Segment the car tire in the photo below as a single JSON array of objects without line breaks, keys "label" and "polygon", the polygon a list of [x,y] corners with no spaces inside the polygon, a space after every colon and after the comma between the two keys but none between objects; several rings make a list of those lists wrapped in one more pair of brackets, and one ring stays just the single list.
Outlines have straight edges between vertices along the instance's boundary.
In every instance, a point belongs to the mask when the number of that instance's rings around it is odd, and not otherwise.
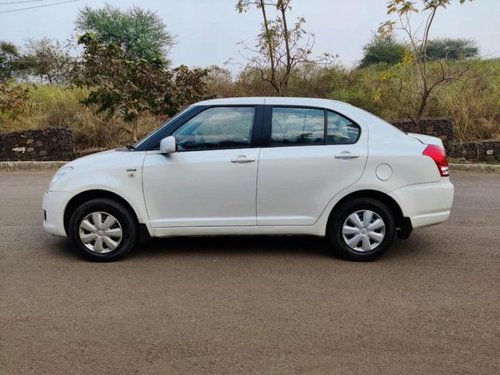
[{"label": "car tire", "polygon": [[369,261],[378,257],[388,249],[393,241],[396,233],[394,216],[390,209],[384,204],[376,199],[368,198],[357,198],[346,202],[334,209],[327,228],[327,236],[332,246],[332,250],[333,254],[344,259],[354,261]]},{"label": "car tire", "polygon": [[68,236],[75,248],[87,259],[100,262],[119,260],[134,247],[137,240],[137,224],[135,218],[129,210],[121,204],[113,200],[101,198],[99,199],[93,199],[80,205],[73,213],[70,218],[68,226]]}]

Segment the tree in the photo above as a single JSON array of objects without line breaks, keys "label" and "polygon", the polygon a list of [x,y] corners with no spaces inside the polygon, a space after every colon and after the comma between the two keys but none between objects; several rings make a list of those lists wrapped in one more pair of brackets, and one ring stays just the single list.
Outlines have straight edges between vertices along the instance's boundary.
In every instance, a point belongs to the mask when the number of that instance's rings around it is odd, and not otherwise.
[{"label": "tree", "polygon": [[401,62],[407,50],[407,48],[401,43],[396,40],[392,34],[384,35],[377,34],[373,36],[371,40],[367,44],[363,46],[363,56],[359,66],[361,68],[374,64],[385,63],[383,64],[393,65]]},{"label": "tree", "polygon": [[[396,14],[398,17],[398,22],[392,21],[387,21],[379,26],[379,32],[382,36],[386,36],[392,33],[395,28],[401,30],[406,34],[412,61],[416,69],[417,85],[415,92],[416,96],[411,98],[411,102],[416,102],[417,106],[414,111],[406,113],[407,115],[415,124],[419,123],[436,88],[444,84],[461,78],[468,69],[467,67],[460,69],[455,69],[450,66],[443,60],[437,60],[439,64],[440,68],[438,72],[434,72],[429,69],[429,61],[428,50],[430,33],[436,14],[439,9],[444,9],[450,4],[452,0],[422,0],[422,9],[417,9],[415,1],[405,0],[388,0],[387,10],[387,14]],[[413,27],[411,20],[411,15],[417,13],[421,13],[425,14],[425,20],[423,30],[421,35],[419,35],[419,27]],[[412,103],[406,103],[409,109],[413,108]],[[460,4],[464,3],[467,0],[459,0]],[[402,93],[404,82],[401,82]]]},{"label": "tree", "polygon": [[0,81],[4,81],[18,76],[27,69],[27,67],[22,57],[21,53],[16,45],[12,43],[4,41],[0,41]]},{"label": "tree", "polygon": [[137,141],[137,120],[140,113],[147,110],[156,111],[161,104],[161,99],[166,91],[171,80],[170,72],[165,69],[163,60],[148,61],[144,59],[132,59],[127,54],[125,49],[114,43],[102,43],[95,35],[87,33],[79,38],[79,44],[83,45],[84,51],[82,69],[78,83],[79,85],[90,87],[91,91],[84,104],[89,105],[97,105],[97,112],[104,112],[110,117],[120,117],[132,125],[130,130],[133,140]]},{"label": "tree", "polygon": [[479,49],[477,45],[474,41],[463,39],[455,39],[446,38],[442,39],[429,40],[427,47],[427,56],[430,61],[443,59],[448,60],[461,60],[473,58],[477,58],[479,54]]},{"label": "tree", "polygon": [[211,65],[209,69],[207,80],[207,95],[210,97],[217,97],[222,98],[227,97],[244,96],[244,94],[241,90],[241,88],[237,86],[229,69],[220,67],[216,65]]},{"label": "tree", "polygon": [[166,31],[166,27],[161,19],[156,13],[136,7],[124,11],[107,4],[104,8],[98,9],[93,9],[87,6],[81,10],[76,21],[77,30],[82,33],[93,33],[97,41],[104,44],[113,44],[123,49],[125,55],[129,58],[145,59],[147,61],[154,61],[160,58],[166,59],[169,52],[175,41],[173,35]]},{"label": "tree", "polygon": [[164,100],[162,112],[170,116],[174,115],[176,113],[182,108],[193,103],[206,98],[208,94],[207,79],[209,73],[209,69],[195,68],[190,70],[186,65],[182,65],[170,71],[172,72],[173,83],[169,87],[170,90],[164,93]]},{"label": "tree", "polygon": [[141,113],[148,111],[154,114],[166,114],[171,115],[177,112],[181,107],[203,98],[206,92],[204,80],[207,74],[207,70],[201,69],[191,70],[184,66],[172,70],[168,69],[165,60],[160,58],[149,61],[145,59],[131,58],[123,46],[112,43],[101,43],[95,35],[88,33],[79,38],[79,42],[84,48],[83,60],[78,74],[79,78],[77,82],[80,86],[89,87],[91,91],[84,104],[97,106],[97,112],[104,112],[110,117],[119,117],[131,125],[127,130],[131,133],[133,140],[137,142],[138,134],[137,120]]},{"label": "tree", "polygon": [[28,97],[29,90],[27,87],[23,87],[19,85],[13,85],[4,80],[0,79],[0,113],[6,113],[10,118],[14,119],[20,114],[21,114],[26,104]]},{"label": "tree", "polygon": [[60,84],[69,81],[69,75],[74,60],[67,51],[62,46],[59,42],[55,42],[47,38],[37,40],[28,40],[26,47],[26,53],[23,58],[31,75],[38,77],[42,82],[46,81],[51,84]]},{"label": "tree", "polygon": [[127,11],[122,11],[109,5],[103,8],[95,10],[87,7],[82,10],[76,22],[77,28],[85,33],[79,38],[79,42],[84,48],[83,61],[77,73],[77,84],[88,87],[92,90],[84,103],[88,105],[97,105],[98,112],[104,112],[111,116],[118,116],[131,124],[130,129],[133,139],[137,141],[137,120],[141,113],[147,111],[157,114],[173,114],[181,107],[204,96],[206,71],[202,69],[191,70],[184,66],[172,70],[168,69],[169,63],[167,55],[174,42],[174,37],[165,30],[165,25],[155,13],[135,7]]},{"label": "tree", "polygon": [[[270,84],[277,95],[286,95],[289,80],[295,68],[301,64],[311,61],[312,50],[314,43],[314,35],[306,33],[303,27],[306,19],[299,17],[291,26],[288,19],[291,0],[238,0],[236,6],[238,13],[246,12],[250,6],[254,5],[261,12],[262,18],[261,32],[258,36],[257,45],[253,48],[243,45],[246,51],[250,51],[253,56],[244,56],[248,61],[247,67],[258,70],[262,80]],[[276,14],[275,18],[269,18],[268,9],[274,9]]]}]

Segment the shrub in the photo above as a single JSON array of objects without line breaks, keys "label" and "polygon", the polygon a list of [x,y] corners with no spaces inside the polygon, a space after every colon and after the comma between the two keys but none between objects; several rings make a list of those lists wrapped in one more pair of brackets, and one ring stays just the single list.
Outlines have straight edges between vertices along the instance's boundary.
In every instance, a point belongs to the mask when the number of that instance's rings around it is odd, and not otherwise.
[{"label": "shrub", "polygon": [[[0,114],[0,131],[17,131],[31,129],[51,127],[67,127],[73,131],[75,139],[75,144],[78,149],[93,148],[110,148],[132,142],[132,136],[129,126],[121,120],[115,119],[109,119],[103,115],[95,115],[95,108],[84,106],[81,102],[87,95],[88,91],[85,89],[52,85],[39,85],[29,90],[27,104],[17,118],[13,119],[5,114]],[[142,137],[160,124],[161,119],[145,112],[138,122],[138,135]]]}]

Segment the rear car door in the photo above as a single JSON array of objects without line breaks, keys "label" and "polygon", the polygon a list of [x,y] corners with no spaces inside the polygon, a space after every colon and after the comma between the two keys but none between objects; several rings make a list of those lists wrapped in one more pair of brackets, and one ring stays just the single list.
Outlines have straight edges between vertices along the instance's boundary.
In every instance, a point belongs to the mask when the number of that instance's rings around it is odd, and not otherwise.
[{"label": "rear car door", "polygon": [[331,199],[338,193],[358,180],[363,172],[368,153],[367,131],[342,114],[327,109],[293,106],[274,106],[266,108],[265,124],[267,131],[266,147],[261,148],[259,162],[257,192],[257,225],[280,225],[301,226],[314,224]]}]

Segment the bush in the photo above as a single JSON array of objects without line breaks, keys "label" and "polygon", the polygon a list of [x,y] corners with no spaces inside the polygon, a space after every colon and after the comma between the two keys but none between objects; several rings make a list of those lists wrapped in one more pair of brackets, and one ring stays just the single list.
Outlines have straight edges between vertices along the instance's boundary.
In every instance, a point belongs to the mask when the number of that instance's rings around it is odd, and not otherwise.
[{"label": "bush", "polygon": [[[0,114],[0,131],[15,131],[51,127],[66,127],[73,131],[75,139],[75,144],[78,149],[93,148],[110,148],[132,142],[132,136],[129,124],[121,120],[110,119],[103,115],[96,115],[94,108],[85,106],[80,102],[88,95],[88,90],[79,88],[50,85],[39,85],[29,89],[27,104],[17,118],[13,119],[4,114]],[[161,119],[146,113],[138,121],[139,137],[148,133],[160,124]]]}]

